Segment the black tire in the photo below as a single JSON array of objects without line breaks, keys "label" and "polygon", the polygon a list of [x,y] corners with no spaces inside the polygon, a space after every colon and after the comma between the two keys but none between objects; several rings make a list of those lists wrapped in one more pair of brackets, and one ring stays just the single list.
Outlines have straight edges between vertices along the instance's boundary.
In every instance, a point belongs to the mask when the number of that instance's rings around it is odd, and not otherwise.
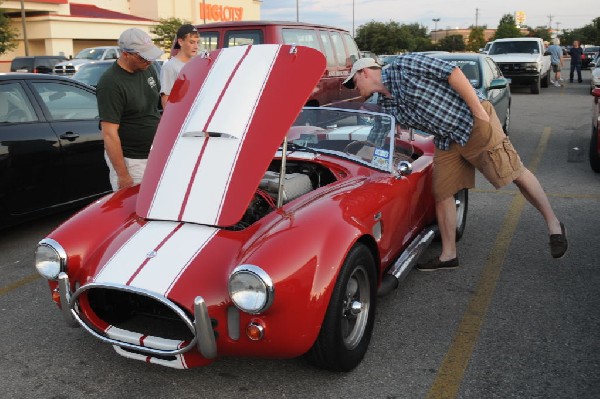
[{"label": "black tire", "polygon": [[458,242],[462,237],[464,233],[466,227],[468,208],[468,189],[463,189],[454,195],[455,199],[457,214],[456,239]]},{"label": "black tire", "polygon": [[542,88],[546,88],[549,87],[550,81],[550,71],[548,71],[548,73],[542,78],[541,82],[541,86]]},{"label": "black tire", "polygon": [[530,90],[531,94],[538,94],[540,93],[541,83],[541,77],[539,77],[536,81],[531,83],[531,88]]},{"label": "black tire", "polygon": [[592,134],[590,142],[589,155],[589,160],[591,168],[595,173],[600,173],[600,156],[598,153],[598,131],[592,127]]},{"label": "black tire", "polygon": [[510,103],[506,111],[506,115],[504,123],[502,127],[504,132],[507,136],[509,135],[510,125]]},{"label": "black tire", "polygon": [[313,346],[306,355],[308,361],[318,367],[333,371],[349,371],[353,369],[360,363],[366,352],[371,338],[374,324],[376,301],[376,281],[375,262],[371,253],[365,245],[357,244],[350,251],[339,273],[319,335]]}]

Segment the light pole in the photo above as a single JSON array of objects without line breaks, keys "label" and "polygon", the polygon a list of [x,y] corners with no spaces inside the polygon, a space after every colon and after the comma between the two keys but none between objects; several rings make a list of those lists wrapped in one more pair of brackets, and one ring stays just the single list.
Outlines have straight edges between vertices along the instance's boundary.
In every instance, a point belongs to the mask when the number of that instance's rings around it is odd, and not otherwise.
[{"label": "light pole", "polygon": [[355,35],[355,4],[354,0],[352,0],[352,37],[356,36]]},{"label": "light pole", "polygon": [[24,0],[21,0],[21,16],[22,22],[23,38],[24,42],[25,54],[27,56],[29,55],[29,51],[27,34],[26,25],[26,15],[24,7]]},{"label": "light pole", "polygon": [[[437,24],[440,20],[440,18],[433,18],[432,20],[435,24],[434,32],[435,31],[437,31]],[[436,34],[436,40],[437,38],[437,32]]]},{"label": "light pole", "polygon": [[299,22],[299,0],[296,0],[296,21]]}]

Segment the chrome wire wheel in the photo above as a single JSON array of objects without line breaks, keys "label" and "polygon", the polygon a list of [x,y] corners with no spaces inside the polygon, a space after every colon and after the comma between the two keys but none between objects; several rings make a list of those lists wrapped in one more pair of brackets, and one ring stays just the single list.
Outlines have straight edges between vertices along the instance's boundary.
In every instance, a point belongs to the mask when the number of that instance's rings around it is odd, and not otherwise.
[{"label": "chrome wire wheel", "polygon": [[345,291],[342,308],[341,332],[344,344],[350,350],[356,348],[362,339],[369,319],[371,291],[368,274],[364,266],[357,266],[348,280]]}]

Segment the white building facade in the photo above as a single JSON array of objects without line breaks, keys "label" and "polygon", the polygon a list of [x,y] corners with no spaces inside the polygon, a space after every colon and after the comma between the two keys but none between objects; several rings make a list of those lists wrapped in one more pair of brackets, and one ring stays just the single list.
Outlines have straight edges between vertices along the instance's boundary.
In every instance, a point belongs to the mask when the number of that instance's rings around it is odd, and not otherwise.
[{"label": "white building facade", "polygon": [[[0,72],[9,72],[11,60],[16,56],[29,55],[58,55],[73,56],[83,48],[98,46],[115,45],[121,32],[128,28],[137,27],[150,33],[150,29],[157,24],[159,19],[178,18],[196,24],[241,20],[260,20],[260,0],[78,0],[74,1],[64,0],[11,1],[5,0],[0,5],[18,33],[18,47],[13,51],[0,56]],[[25,14],[24,24],[21,16]]]}]

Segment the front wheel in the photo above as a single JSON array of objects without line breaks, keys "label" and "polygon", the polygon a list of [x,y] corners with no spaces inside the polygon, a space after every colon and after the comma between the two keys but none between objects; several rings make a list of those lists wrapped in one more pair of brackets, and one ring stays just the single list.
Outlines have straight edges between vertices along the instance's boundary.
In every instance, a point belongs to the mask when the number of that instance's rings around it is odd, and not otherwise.
[{"label": "front wheel", "polygon": [[307,359],[316,366],[325,369],[335,371],[350,371],[360,363],[366,352],[371,338],[374,322],[376,299],[376,283],[375,262],[371,253],[365,245],[357,244],[350,251],[342,267],[335,285],[319,335],[313,346],[307,354]]},{"label": "front wheel", "polygon": [[509,135],[510,125],[510,103],[506,111],[506,114],[504,123],[502,127],[504,132],[507,136]]},{"label": "front wheel", "polygon": [[542,78],[541,85],[542,88],[546,88],[549,87],[550,81],[550,76],[551,72],[549,70],[548,73]]},{"label": "front wheel", "polygon": [[541,77],[538,77],[535,81],[531,83],[531,88],[530,90],[531,94],[538,94],[540,93],[541,83]]}]

